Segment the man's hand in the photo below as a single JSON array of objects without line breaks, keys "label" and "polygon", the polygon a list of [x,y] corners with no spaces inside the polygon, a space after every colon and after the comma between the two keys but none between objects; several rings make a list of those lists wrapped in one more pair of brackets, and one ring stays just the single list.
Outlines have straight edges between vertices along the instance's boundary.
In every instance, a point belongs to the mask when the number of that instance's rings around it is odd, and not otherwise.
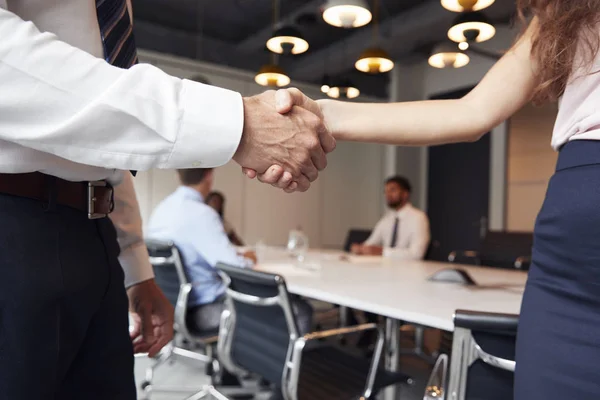
[{"label": "man's hand", "polygon": [[369,246],[363,245],[362,250],[362,254],[364,255],[379,256],[383,255],[383,247],[379,246]]},{"label": "man's hand", "polygon": [[255,251],[251,250],[244,252],[242,256],[247,259],[251,260],[254,263],[252,264],[256,264],[258,260],[257,261],[257,256]]},{"label": "man's hand", "polygon": [[[273,96],[273,92],[267,92],[261,96],[269,95],[276,98],[274,106],[277,112],[293,118],[296,113],[301,116],[311,114],[318,119],[318,125],[316,130],[317,136],[313,136],[313,141],[309,144],[313,145],[311,153],[318,155],[316,159],[314,155],[311,156],[314,166],[321,171],[326,165],[326,161],[324,154],[335,150],[335,140],[323,123],[323,115],[321,111],[320,106],[297,89],[293,88],[276,91],[278,92]],[[267,164],[262,171],[252,167],[236,160],[243,166],[244,173],[251,178],[258,177],[261,182],[268,183],[283,189],[287,192],[292,192],[297,190],[302,191],[307,190],[309,184],[305,178],[310,181],[314,180],[302,170],[304,176],[297,177],[298,175],[285,163],[278,162],[270,164],[263,160],[263,164]],[[320,160],[325,160],[320,166],[316,163]],[[313,170],[313,176],[316,180],[316,176]],[[249,117],[248,111],[245,118]],[[317,142],[313,142],[316,137]]]},{"label": "man's hand", "polygon": [[359,255],[363,254],[363,245],[358,243],[354,243],[351,245],[350,252],[355,255]]},{"label": "man's hand", "polygon": [[134,328],[130,335],[133,341],[135,353],[148,353],[149,357],[154,357],[164,346],[172,340],[173,336],[174,311],[172,306],[153,280],[148,280],[135,285],[129,288],[127,292],[129,299],[130,310],[134,321]]},{"label": "man's hand", "polygon": [[380,246],[373,246],[361,244],[353,244],[351,247],[351,253],[355,255],[364,255],[381,256],[383,253],[383,248]]}]

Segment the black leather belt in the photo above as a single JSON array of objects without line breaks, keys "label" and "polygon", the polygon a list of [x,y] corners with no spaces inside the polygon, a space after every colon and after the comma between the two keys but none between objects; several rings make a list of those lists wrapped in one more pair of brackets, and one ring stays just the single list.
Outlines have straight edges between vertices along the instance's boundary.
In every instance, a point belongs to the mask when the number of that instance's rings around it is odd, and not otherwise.
[{"label": "black leather belt", "polygon": [[85,212],[90,219],[104,218],[113,211],[114,203],[114,192],[112,186],[105,181],[83,182],[72,182],[41,173],[36,172],[20,174],[0,174],[0,193],[37,200],[43,202],[49,202],[53,195],[57,204],[65,206]]}]

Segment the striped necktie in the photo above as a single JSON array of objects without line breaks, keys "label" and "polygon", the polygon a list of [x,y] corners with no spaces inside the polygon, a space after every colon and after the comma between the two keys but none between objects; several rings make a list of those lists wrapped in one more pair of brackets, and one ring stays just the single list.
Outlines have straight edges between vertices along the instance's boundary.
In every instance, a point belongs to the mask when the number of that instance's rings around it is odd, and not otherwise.
[{"label": "striped necktie", "polygon": [[137,53],[133,30],[126,0],[96,0],[97,13],[102,40],[104,47],[104,52],[106,61],[115,66],[126,69],[137,63]]},{"label": "striped necktie", "polygon": [[[130,16],[128,9],[127,0],[96,0],[96,6],[99,25],[104,51],[105,60],[112,65],[125,69],[129,68],[138,62],[137,51]],[[137,171],[130,171],[135,176]]]}]

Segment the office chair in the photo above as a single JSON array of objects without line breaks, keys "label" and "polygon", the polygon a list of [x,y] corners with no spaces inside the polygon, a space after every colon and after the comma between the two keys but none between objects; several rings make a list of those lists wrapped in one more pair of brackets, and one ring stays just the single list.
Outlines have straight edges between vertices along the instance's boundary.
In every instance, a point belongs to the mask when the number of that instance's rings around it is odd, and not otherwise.
[{"label": "office chair", "polygon": [[424,400],[440,399],[445,400],[503,400],[512,399],[513,392],[515,363],[514,359],[516,334],[518,322],[518,315],[502,314],[457,310],[454,317],[455,328],[454,332],[449,374],[446,379],[448,364],[446,355],[442,354],[438,360],[426,388]]},{"label": "office chair", "polygon": [[[411,379],[403,374],[378,369],[383,349],[383,332],[374,323],[313,333],[300,336],[293,308],[285,282],[281,276],[219,264],[217,268],[228,286],[226,294],[227,310],[223,313],[219,333],[218,349],[219,359],[226,368],[237,373],[249,372],[259,375],[268,381],[279,385],[284,400],[314,400],[371,399],[384,387],[399,383],[412,383]],[[376,329],[379,333],[375,354],[371,361],[350,354],[321,340],[363,331]],[[194,396],[193,400],[203,398]]]},{"label": "office chair", "polygon": [[[210,377],[212,385],[220,385],[221,367],[214,353],[217,344],[218,330],[205,331],[196,326],[188,315],[188,301],[193,285],[188,279],[183,266],[183,261],[179,251],[173,242],[147,239],[146,243],[155,275],[155,280],[167,298],[175,308],[174,323],[175,336],[172,342],[168,345],[154,358],[151,366],[147,368],[144,380],[140,386],[148,398],[152,392],[170,392],[177,393],[190,391],[176,388],[156,387],[152,384],[155,371],[162,365],[170,361],[176,356],[188,358],[205,364],[207,373]],[[198,346],[203,349],[206,354],[199,354],[184,347],[187,343],[188,347]],[[241,390],[233,390],[238,394]]]},{"label": "office chair", "polygon": [[347,236],[344,246],[344,251],[349,252],[353,244],[360,244],[366,241],[370,237],[372,230],[356,229],[350,229]]},{"label": "office chair", "polygon": [[488,231],[481,244],[479,251],[453,251],[448,256],[448,261],[453,262],[494,267],[499,268],[523,270],[528,270],[531,262],[531,256],[533,244],[533,234],[524,232],[500,232]]}]

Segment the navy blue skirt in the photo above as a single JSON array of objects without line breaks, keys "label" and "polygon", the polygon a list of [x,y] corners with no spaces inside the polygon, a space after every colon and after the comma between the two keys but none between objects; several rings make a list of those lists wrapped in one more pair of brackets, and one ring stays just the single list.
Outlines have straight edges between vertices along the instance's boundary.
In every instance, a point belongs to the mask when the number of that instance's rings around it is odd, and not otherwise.
[{"label": "navy blue skirt", "polygon": [[544,203],[536,222],[532,265],[530,270],[523,301],[517,338],[515,389],[515,400],[580,399],[600,399],[600,141],[574,141],[565,145],[560,152],[555,175],[551,178]]}]

